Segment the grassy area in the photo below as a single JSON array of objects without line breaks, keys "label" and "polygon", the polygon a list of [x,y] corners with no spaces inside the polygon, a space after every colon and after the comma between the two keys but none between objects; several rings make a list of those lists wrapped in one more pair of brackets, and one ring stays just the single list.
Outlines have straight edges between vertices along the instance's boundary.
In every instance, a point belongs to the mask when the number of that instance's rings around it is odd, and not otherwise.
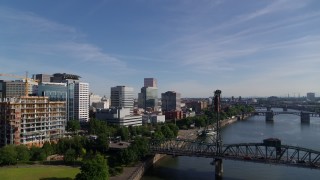
[{"label": "grassy area", "polygon": [[26,166],[18,167],[12,166],[14,167],[6,167],[0,168],[0,179],[3,180],[21,179],[26,180],[70,180],[75,178],[76,174],[80,172],[79,168],[74,168],[66,166]]}]

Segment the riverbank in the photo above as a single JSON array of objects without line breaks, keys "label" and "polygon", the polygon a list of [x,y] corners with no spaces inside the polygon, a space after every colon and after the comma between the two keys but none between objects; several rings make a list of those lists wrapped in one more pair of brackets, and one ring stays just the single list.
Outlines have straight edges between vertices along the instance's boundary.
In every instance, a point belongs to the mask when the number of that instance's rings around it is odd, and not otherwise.
[{"label": "riverbank", "polygon": [[125,180],[123,179],[130,180],[137,180],[141,179],[145,172],[158,161],[162,158],[166,156],[167,155],[156,154],[156,155],[147,159],[146,161],[137,163],[135,166],[129,167],[124,167],[123,173],[120,173],[122,174],[116,176],[110,177],[110,180]]}]

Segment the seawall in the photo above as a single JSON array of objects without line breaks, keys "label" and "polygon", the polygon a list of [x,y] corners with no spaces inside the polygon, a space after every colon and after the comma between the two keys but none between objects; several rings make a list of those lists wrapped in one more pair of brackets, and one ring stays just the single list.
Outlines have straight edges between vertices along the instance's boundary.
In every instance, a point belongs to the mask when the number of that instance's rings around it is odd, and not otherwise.
[{"label": "seawall", "polygon": [[238,121],[239,120],[245,120],[250,117],[251,117],[251,114],[247,115],[241,116],[237,116],[233,118],[222,120],[220,123],[221,127],[223,127],[227,125]]}]

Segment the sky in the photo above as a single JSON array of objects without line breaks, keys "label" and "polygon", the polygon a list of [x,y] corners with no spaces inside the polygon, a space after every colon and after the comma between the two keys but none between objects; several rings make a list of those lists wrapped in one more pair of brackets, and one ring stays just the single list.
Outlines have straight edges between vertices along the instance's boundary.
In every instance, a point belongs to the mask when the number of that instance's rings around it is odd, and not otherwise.
[{"label": "sky", "polygon": [[31,74],[71,73],[81,76],[81,81],[90,83],[90,91],[95,94],[109,96],[111,86],[124,85],[133,87],[137,96],[145,78],[156,78],[158,82],[159,94],[168,91],[180,92],[182,97],[211,97],[216,89],[221,89],[223,97],[238,96],[247,97],[264,96],[305,96],[307,92],[314,92],[320,97],[320,0],[152,0],[58,0],[54,1],[32,0],[25,1],[11,0],[1,0],[0,5],[0,73],[22,75],[27,71]]}]

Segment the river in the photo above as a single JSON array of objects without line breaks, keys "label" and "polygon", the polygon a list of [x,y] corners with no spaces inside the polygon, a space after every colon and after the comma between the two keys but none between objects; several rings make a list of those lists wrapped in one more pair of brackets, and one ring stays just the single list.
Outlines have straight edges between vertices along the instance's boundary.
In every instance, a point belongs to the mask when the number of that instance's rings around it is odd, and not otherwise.
[{"label": "river", "polygon": [[[287,114],[283,114],[274,116],[274,123],[267,123],[265,120],[265,116],[253,116],[244,121],[239,121],[222,128],[221,132],[224,144],[228,144],[250,142],[260,142],[264,139],[272,137],[281,139],[283,144],[298,146],[320,151],[320,118],[312,117],[309,124],[301,124],[299,116]],[[228,180],[241,180],[246,179],[273,180],[303,179],[307,180],[316,179],[320,179],[320,170],[292,167],[248,162],[225,160],[223,160],[223,169],[224,167],[223,179]],[[214,166],[210,165],[211,159],[207,158],[187,157],[174,157],[168,156],[160,161],[143,176],[142,180],[179,179],[188,179],[193,180],[204,179],[214,179]],[[283,109],[272,109],[275,111],[280,111]]]}]

